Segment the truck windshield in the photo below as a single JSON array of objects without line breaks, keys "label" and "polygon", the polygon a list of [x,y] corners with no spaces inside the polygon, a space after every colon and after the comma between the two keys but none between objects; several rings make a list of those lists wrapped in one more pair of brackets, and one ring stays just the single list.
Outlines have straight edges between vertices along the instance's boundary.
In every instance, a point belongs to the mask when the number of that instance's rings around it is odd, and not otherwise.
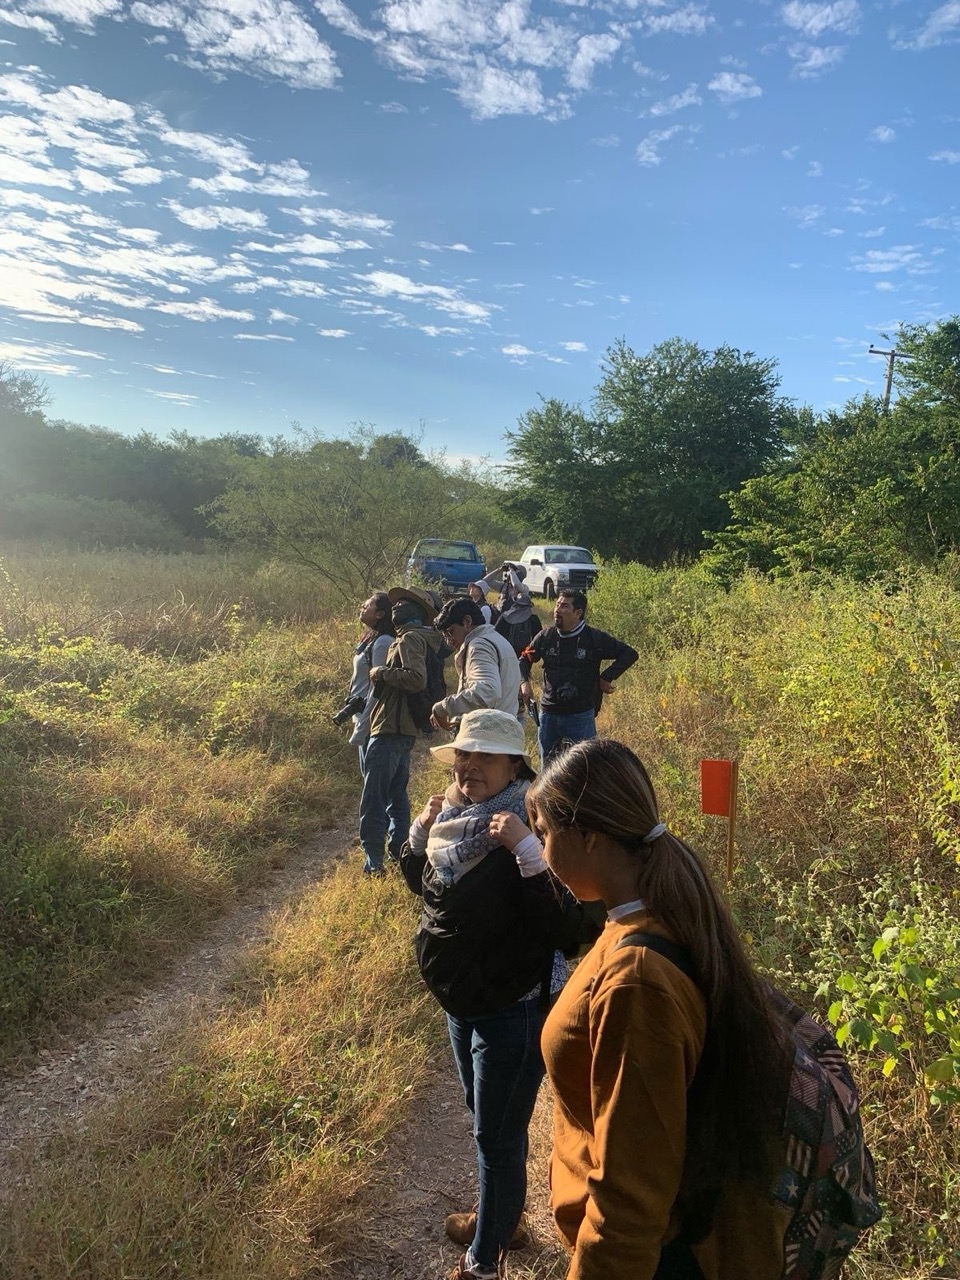
[{"label": "truck windshield", "polygon": [[419,544],[416,555],[427,558],[444,559],[465,562],[474,562],[478,560],[476,548],[471,544],[455,542],[431,542]]},{"label": "truck windshield", "polygon": [[545,552],[545,563],[550,564],[593,564],[592,554],[584,548],[574,547],[546,547]]}]

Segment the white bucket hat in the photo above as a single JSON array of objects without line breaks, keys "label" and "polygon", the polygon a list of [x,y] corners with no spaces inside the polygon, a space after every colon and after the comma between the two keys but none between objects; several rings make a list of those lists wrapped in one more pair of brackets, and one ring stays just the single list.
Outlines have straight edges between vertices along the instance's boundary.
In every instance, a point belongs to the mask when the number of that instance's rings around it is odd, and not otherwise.
[{"label": "white bucket hat", "polygon": [[430,748],[431,753],[444,763],[454,764],[457,751],[476,752],[520,756],[532,770],[533,765],[527,752],[523,727],[514,715],[504,711],[481,708],[466,713],[460,721],[456,737],[453,742]]}]

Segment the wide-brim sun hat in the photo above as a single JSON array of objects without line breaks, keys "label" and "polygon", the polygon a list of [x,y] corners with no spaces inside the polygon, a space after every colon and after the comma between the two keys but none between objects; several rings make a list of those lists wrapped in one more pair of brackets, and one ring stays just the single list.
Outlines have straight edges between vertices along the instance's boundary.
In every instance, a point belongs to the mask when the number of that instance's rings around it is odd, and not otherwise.
[{"label": "wide-brim sun hat", "polygon": [[431,593],[417,588],[393,587],[387,593],[392,604],[396,604],[401,601],[410,601],[425,610],[424,619],[427,623],[432,622],[438,610]]},{"label": "wide-brim sun hat", "polygon": [[456,737],[452,742],[430,748],[431,754],[444,763],[454,764],[457,751],[520,756],[532,770],[533,766],[526,748],[524,729],[515,715],[500,710],[481,708],[466,713],[460,721]]}]

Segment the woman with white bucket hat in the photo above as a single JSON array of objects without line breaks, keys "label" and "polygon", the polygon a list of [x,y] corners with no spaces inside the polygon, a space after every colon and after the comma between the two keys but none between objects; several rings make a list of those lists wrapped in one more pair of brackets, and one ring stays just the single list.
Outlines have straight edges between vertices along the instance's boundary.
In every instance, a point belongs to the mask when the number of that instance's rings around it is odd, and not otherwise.
[{"label": "woman with white bucket hat", "polygon": [[473,1116],[478,1165],[479,1200],[475,1213],[450,1214],[445,1225],[450,1238],[467,1247],[450,1280],[495,1280],[507,1248],[522,1246],[526,1234],[521,1224],[526,1191],[527,1130],[544,1070],[539,1036],[550,1005],[567,978],[565,952],[576,951],[582,932],[582,907],[547,869],[539,840],[526,825],[525,797],[534,776],[522,728],[513,714],[482,708],[463,715],[454,742],[431,748],[432,755],[453,766],[453,782],[443,795],[434,795],[414,822],[399,862],[408,886],[424,900],[416,941],[418,963],[425,983],[446,1011],[451,1044],[466,1103]]}]

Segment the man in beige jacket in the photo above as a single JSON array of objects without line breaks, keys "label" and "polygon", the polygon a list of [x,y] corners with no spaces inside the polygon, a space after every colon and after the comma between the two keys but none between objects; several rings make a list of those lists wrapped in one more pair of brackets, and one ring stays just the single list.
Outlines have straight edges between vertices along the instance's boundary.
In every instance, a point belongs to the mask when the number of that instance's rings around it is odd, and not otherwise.
[{"label": "man in beige jacket", "polygon": [[468,598],[457,598],[446,603],[435,619],[434,626],[455,652],[454,665],[458,675],[458,690],[434,704],[431,718],[435,728],[448,729],[467,712],[483,708],[501,710],[516,716],[519,708],[520,673],[519,662],[512,645],[489,624],[484,622],[480,606]]}]

